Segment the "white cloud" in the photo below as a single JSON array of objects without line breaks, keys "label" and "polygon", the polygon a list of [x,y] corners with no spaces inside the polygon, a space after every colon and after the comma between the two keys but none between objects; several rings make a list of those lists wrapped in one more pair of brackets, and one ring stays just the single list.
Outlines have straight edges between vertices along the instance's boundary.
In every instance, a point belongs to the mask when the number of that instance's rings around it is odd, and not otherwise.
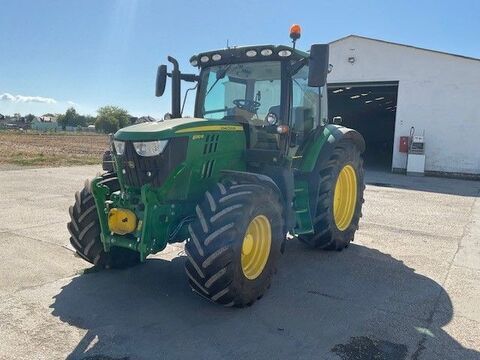
[{"label": "white cloud", "polygon": [[0,100],[5,101],[12,101],[12,103],[15,99],[16,98],[12,95],[8,93],[5,93],[0,95]]},{"label": "white cloud", "polygon": [[71,106],[76,107],[80,106],[79,104],[73,101],[69,101],[71,100],[67,101],[67,104]]},{"label": "white cloud", "polygon": [[36,96],[13,95],[9,93],[2,93],[4,94],[0,94],[0,101],[7,101],[17,103],[37,103],[52,104],[56,104],[57,102],[55,99],[51,98]]}]

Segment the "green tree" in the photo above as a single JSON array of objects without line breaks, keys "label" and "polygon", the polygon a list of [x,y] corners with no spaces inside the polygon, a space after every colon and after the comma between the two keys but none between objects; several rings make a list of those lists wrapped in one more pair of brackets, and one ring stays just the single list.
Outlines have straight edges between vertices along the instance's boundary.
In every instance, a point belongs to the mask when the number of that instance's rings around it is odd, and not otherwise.
[{"label": "green tree", "polygon": [[97,130],[102,131],[106,133],[112,133],[117,131],[118,129],[129,125],[130,116],[127,111],[118,107],[114,106],[104,106],[97,110],[98,115],[95,122],[95,126]]},{"label": "green tree", "polygon": [[96,117],[90,115],[86,115],[85,118],[87,127],[89,125],[94,125],[96,120]]},{"label": "green tree", "polygon": [[85,127],[87,126],[87,121],[86,116],[82,115],[78,115],[76,119],[76,126]]},{"label": "green tree", "polygon": [[25,122],[27,123],[31,123],[35,118],[36,117],[32,114],[29,114],[25,116]]},{"label": "green tree", "polygon": [[80,116],[76,111],[75,108],[71,107],[66,110],[65,114],[62,114],[58,116],[57,121],[58,123],[62,128],[64,131],[68,125],[69,126],[75,127],[79,126],[79,121],[81,121]]}]

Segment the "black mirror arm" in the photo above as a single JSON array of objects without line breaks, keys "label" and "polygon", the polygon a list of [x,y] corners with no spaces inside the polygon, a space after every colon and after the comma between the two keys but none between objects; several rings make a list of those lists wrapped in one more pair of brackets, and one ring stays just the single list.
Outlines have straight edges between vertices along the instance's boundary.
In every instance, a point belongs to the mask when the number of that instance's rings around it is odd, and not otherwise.
[{"label": "black mirror arm", "polygon": [[199,76],[195,74],[181,74],[180,79],[189,82],[195,82],[199,81]]}]

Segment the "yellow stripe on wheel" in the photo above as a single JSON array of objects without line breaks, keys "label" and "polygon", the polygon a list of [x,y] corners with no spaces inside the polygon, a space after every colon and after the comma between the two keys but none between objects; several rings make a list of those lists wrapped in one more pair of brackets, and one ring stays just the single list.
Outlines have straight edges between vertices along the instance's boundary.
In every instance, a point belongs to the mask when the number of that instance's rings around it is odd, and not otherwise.
[{"label": "yellow stripe on wheel", "polygon": [[335,224],[340,231],[344,231],[350,226],[355,210],[357,198],[357,178],[355,170],[351,165],[345,165],[339,173],[336,183],[334,195],[333,210]]}]

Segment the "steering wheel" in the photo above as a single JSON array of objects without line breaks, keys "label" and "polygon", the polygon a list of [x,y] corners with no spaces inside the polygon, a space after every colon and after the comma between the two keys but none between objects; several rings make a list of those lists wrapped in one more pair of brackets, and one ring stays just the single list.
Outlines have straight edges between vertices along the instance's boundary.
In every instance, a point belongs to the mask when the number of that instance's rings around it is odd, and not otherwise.
[{"label": "steering wheel", "polygon": [[235,99],[237,100],[233,100],[233,104],[240,109],[242,109],[250,112],[251,113],[256,113],[258,109],[261,105],[259,102],[253,100],[241,99]]}]

